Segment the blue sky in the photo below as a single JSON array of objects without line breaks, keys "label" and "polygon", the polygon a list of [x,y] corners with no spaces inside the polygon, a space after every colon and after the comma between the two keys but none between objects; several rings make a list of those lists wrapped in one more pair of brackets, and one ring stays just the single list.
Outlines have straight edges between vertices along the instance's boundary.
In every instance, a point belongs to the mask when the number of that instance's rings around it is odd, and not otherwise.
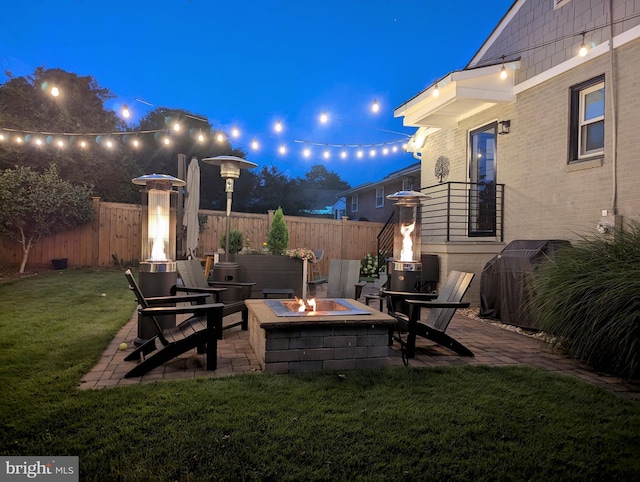
[{"label": "blue sky", "polygon": [[[7,81],[6,71],[15,76],[30,75],[36,67],[57,68],[91,77],[118,97],[107,105],[115,109],[126,102],[137,119],[153,108],[135,99],[141,99],[156,106],[185,109],[209,118],[214,128],[229,131],[237,124],[242,135],[231,143],[247,151],[247,159],[260,165],[272,165],[291,176],[303,176],[312,164],[323,164],[353,186],[372,181],[417,161],[408,153],[383,154],[381,145],[375,148],[375,156],[371,157],[372,144],[397,145],[414,131],[392,115],[394,109],[449,72],[465,66],[510,7],[513,0],[462,0],[455,2],[424,0],[223,1],[217,0],[96,1],[92,0],[0,0],[0,84]],[[374,115],[369,107],[375,98],[381,109]],[[277,119],[285,126],[280,134],[272,128]],[[326,125],[318,121],[323,110],[330,116]],[[250,147],[254,137],[260,144],[258,151]],[[311,157],[303,157],[304,146],[311,148]],[[277,151],[282,143],[288,148],[285,155]],[[343,149],[349,154],[346,160],[339,156]],[[362,158],[356,157],[359,149],[365,151]]]}]

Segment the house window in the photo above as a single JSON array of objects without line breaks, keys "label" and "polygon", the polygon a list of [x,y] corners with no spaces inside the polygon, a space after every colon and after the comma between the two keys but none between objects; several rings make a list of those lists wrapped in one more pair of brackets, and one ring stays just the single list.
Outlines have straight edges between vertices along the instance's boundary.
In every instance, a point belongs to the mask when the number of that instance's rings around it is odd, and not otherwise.
[{"label": "house window", "polygon": [[380,187],[376,189],[376,197],[375,202],[376,208],[379,208],[384,206],[384,187]]},{"label": "house window", "polygon": [[598,156],[602,156],[604,152],[605,92],[604,75],[573,87],[571,91],[571,122],[570,145],[570,162],[580,161]]},{"label": "house window", "polygon": [[351,198],[351,212],[357,212],[358,210],[358,194],[354,194]]},{"label": "house window", "polygon": [[557,9],[563,6],[571,1],[572,0],[553,0],[554,4],[554,9]]},{"label": "house window", "polygon": [[409,177],[411,178],[403,179],[402,184],[402,190],[405,191],[412,191],[414,188],[414,181],[413,177]]}]

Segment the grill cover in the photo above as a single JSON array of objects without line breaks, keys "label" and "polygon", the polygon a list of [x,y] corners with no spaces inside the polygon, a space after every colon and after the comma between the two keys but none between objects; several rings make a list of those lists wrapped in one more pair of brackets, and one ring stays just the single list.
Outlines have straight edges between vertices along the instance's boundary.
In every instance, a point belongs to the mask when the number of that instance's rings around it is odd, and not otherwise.
[{"label": "grill cover", "polygon": [[486,318],[498,319],[503,323],[530,329],[540,329],[535,320],[530,317],[525,308],[530,296],[530,275],[538,265],[551,258],[557,250],[571,245],[567,240],[515,240],[510,243],[497,255],[488,262],[483,269],[480,282],[480,296],[481,306],[479,316]]}]

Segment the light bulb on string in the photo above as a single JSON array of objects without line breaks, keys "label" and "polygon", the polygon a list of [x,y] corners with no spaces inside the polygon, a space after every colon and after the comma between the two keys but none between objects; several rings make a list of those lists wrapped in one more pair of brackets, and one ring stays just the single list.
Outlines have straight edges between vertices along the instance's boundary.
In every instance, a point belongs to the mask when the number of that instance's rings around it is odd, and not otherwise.
[{"label": "light bulb on string", "polygon": [[56,143],[59,148],[63,148],[65,145],[63,140],[59,139],[58,139]]},{"label": "light bulb on string", "polygon": [[217,141],[220,143],[224,142],[225,138],[223,134],[221,133],[220,132],[217,136]]},{"label": "light bulb on string", "polygon": [[81,148],[83,148],[87,147],[87,142],[83,139],[82,139],[79,144]]},{"label": "light bulb on string", "polygon": [[376,151],[376,150],[372,148],[373,149],[370,149],[369,153],[370,157],[375,157],[377,152]]},{"label": "light bulb on string", "polygon": [[167,136],[166,135],[163,139],[163,142],[165,146],[171,145],[170,144],[171,142],[169,137]]},{"label": "light bulb on string", "polygon": [[232,136],[235,138],[239,137],[240,133],[239,128],[238,130],[237,126],[234,126],[232,129]]},{"label": "light bulb on string", "polygon": [[0,132],[0,142],[4,141],[5,139],[4,134],[1,134]]},{"label": "light bulb on string", "polygon": [[179,132],[181,128],[181,125],[177,122],[176,121],[173,125],[173,129],[175,132]]},{"label": "light bulb on string", "polygon": [[54,97],[58,97],[60,93],[60,92],[58,88],[59,87],[53,86],[50,91],[51,95]]},{"label": "light bulb on string", "polygon": [[274,130],[277,132],[282,132],[283,128],[282,124],[280,120],[277,120],[274,126]]},{"label": "light bulb on string", "polygon": [[440,91],[439,93],[439,88],[438,83],[436,83],[434,89],[432,93],[433,97],[439,97]]},{"label": "light bulb on string", "polygon": [[205,141],[205,137],[201,130],[200,130],[197,137],[198,142],[203,143]]},{"label": "light bulb on string", "polygon": [[125,103],[123,106],[122,112],[122,116],[126,119],[128,119],[130,116],[130,112],[127,105]]},{"label": "light bulb on string", "polygon": [[582,35],[582,43],[579,51],[579,55],[582,57],[586,56],[588,52],[588,49],[585,42],[585,36],[586,32],[583,32]]},{"label": "light bulb on string", "polygon": [[380,107],[378,103],[377,99],[374,99],[371,109],[373,110],[371,111],[375,113],[379,112]]},{"label": "light bulb on string", "polygon": [[279,153],[282,154],[286,154],[286,147],[283,143],[282,145],[280,145],[279,149]]},{"label": "light bulb on string", "polygon": [[305,147],[303,151],[303,156],[307,158],[310,157],[311,153],[311,151],[309,147]]},{"label": "light bulb on string", "polygon": [[388,147],[384,147],[382,150],[382,154],[385,155],[386,155],[390,152],[389,151]]},{"label": "light bulb on string", "polygon": [[320,117],[320,122],[323,123],[327,123],[328,119],[328,113],[327,115],[326,111],[323,111]]},{"label": "light bulb on string", "polygon": [[135,148],[139,147],[140,144],[138,139],[134,139],[132,142],[133,147]]},{"label": "light bulb on string", "polygon": [[502,56],[502,65],[500,74],[500,78],[504,81],[507,77],[507,73],[506,68],[504,62],[504,56]]},{"label": "light bulb on string", "polygon": [[364,154],[362,149],[359,149],[356,154],[358,158],[362,158]]},{"label": "light bulb on string", "polygon": [[330,157],[330,153],[328,149],[328,148],[324,150],[323,155],[324,159],[329,159]]},{"label": "light bulb on string", "polygon": [[252,142],[251,147],[255,150],[256,150],[260,147],[259,146],[258,142],[256,138],[255,137]]},{"label": "light bulb on string", "polygon": [[341,152],[340,156],[342,159],[346,159],[347,158],[347,154],[346,150],[343,149]]},{"label": "light bulb on string", "polygon": [[21,144],[22,144],[23,140],[22,137],[18,136],[16,138],[16,143]]}]

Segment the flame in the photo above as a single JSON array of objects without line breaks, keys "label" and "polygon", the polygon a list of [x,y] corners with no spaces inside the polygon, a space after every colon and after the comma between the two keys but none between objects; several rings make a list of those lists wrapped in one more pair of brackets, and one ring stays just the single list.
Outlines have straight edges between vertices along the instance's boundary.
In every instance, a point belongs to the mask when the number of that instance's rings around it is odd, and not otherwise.
[{"label": "flame", "polygon": [[400,255],[400,261],[413,261],[413,243],[411,235],[415,228],[415,222],[409,224],[401,224],[400,231],[403,237],[402,242],[402,247]]},{"label": "flame", "polygon": [[315,312],[316,310],[316,302],[315,298],[310,299],[305,301],[305,300],[296,297],[295,300],[299,305],[298,310],[298,312],[303,312],[310,311]]},{"label": "flame", "polygon": [[163,261],[167,260],[167,256],[165,252],[165,238],[168,238],[169,234],[169,221],[168,216],[159,204],[156,208],[156,214],[149,216],[149,237],[152,241],[151,261]]}]

